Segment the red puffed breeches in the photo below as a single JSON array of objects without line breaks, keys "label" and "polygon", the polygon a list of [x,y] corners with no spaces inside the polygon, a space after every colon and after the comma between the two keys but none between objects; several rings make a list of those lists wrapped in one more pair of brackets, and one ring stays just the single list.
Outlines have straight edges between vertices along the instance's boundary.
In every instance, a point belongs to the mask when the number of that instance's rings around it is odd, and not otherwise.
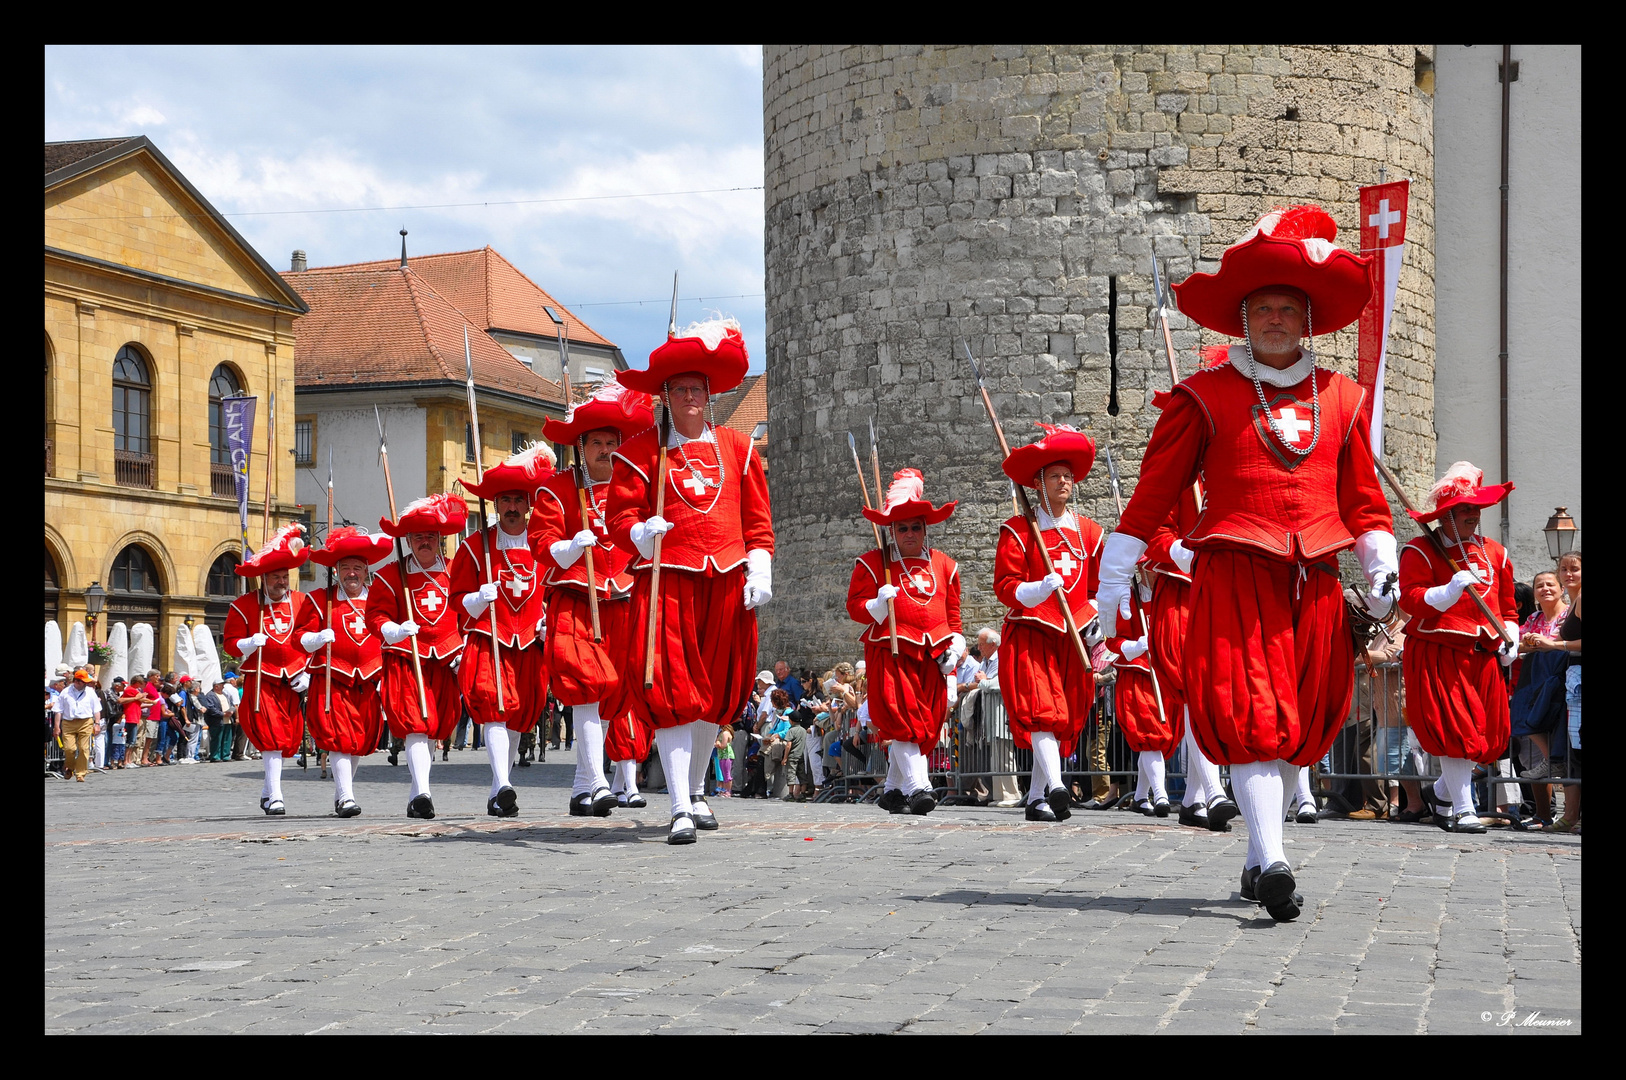
[{"label": "red puffed breeches", "polygon": [[1184,687],[1185,642],[1190,615],[1191,585],[1181,579],[1160,573],[1157,580],[1149,614],[1150,636],[1150,660],[1157,672],[1165,702],[1173,701],[1173,711],[1180,712],[1185,702]]},{"label": "red puffed breeches", "polygon": [[1064,757],[1070,754],[1088,717],[1094,695],[1094,671],[1082,663],[1070,636],[1026,622],[1006,621],[999,646],[999,683],[1016,748],[1030,750],[1033,732],[1055,733]]},{"label": "red puffed breeches", "polygon": [[868,679],[868,702],[871,720],[880,738],[884,740],[913,742],[928,752],[938,744],[948,709],[946,677],[940,670],[936,661],[918,644],[900,640],[899,656],[891,656],[889,643],[865,645],[866,672]]},{"label": "red puffed breeches", "polygon": [[632,709],[624,709],[621,716],[613,720],[601,717],[605,737],[604,750],[605,758],[611,762],[628,761],[641,762],[648,758],[653,746],[653,728],[645,721],[640,719]]},{"label": "red puffed breeches", "polygon": [[624,681],[621,670],[629,661],[632,605],[629,600],[602,600],[598,606],[603,642],[594,643],[590,609],[586,592],[560,586],[550,591],[547,606],[548,631],[546,651],[551,690],[559,704],[570,706],[599,704],[601,717],[614,716],[630,708],[626,688],[632,673]]},{"label": "red puffed breeches", "polygon": [[473,720],[481,724],[503,722],[508,729],[521,733],[530,731],[537,723],[546,691],[543,648],[539,643],[523,649],[505,646],[499,650],[503,676],[503,710],[499,713],[492,661],[491,639],[485,635],[471,633],[466,635],[461,664],[457,673],[458,688]]},{"label": "red puffed breeches", "polygon": [[1205,549],[1197,553],[1185,652],[1185,690],[1195,739],[1205,755],[1218,765],[1283,760],[1302,766],[1312,764],[1325,755],[1348,715],[1353,689],[1354,653],[1336,565],[1284,562],[1236,549]]},{"label": "red puffed breeches", "polygon": [[300,706],[300,699],[286,678],[269,676],[250,673],[246,678],[238,717],[250,742],[260,751],[278,751],[285,755],[297,754],[303,738],[305,721]]},{"label": "red puffed breeches", "polygon": [[331,707],[326,709],[326,678],[324,673],[315,673],[307,695],[306,716],[314,741],[319,750],[359,756],[370,754],[378,747],[383,721],[382,703],[379,678],[353,681],[346,677],[335,675],[332,681]]},{"label": "red puffed breeches", "polygon": [[625,682],[630,706],[657,728],[679,726],[701,720],[720,725],[731,722],[748,699],[754,683],[758,636],[756,615],[744,609],[743,592],[745,569],[743,564],[728,572],[712,576],[663,568],[652,688],[645,689],[644,681],[651,575],[647,570],[637,573],[631,603],[631,651]]},{"label": "red puffed breeches", "polygon": [[1136,752],[1151,751],[1170,756],[1182,739],[1184,731],[1182,709],[1162,686],[1163,711],[1160,716],[1151,673],[1140,669],[1119,667],[1115,682],[1115,718],[1128,746]]},{"label": "red puffed breeches", "polygon": [[384,668],[382,689],[384,714],[392,735],[403,739],[410,734],[426,734],[434,741],[451,737],[461,717],[462,702],[456,675],[444,662],[427,658],[421,660],[429,714],[426,718],[420,711],[418,694],[411,657],[386,651],[383,658]]},{"label": "red puffed breeches", "polygon": [[1483,763],[1498,760],[1507,746],[1510,733],[1509,696],[1495,652],[1453,648],[1421,634],[1408,635],[1403,653],[1403,671],[1408,721],[1419,745],[1432,755]]}]

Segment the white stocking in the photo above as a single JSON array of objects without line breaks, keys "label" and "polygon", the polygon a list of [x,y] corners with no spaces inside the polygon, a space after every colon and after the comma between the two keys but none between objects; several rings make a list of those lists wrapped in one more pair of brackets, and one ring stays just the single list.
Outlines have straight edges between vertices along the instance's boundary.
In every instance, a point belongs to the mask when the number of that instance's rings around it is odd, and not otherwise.
[{"label": "white stocking", "polygon": [[1199,801],[1202,805],[1224,796],[1224,789],[1217,766],[1204,755],[1192,732],[1189,707],[1185,713],[1185,732],[1183,739],[1186,755],[1187,791],[1184,802],[1187,806],[1197,805]]},{"label": "white stocking", "polygon": [[915,791],[930,790],[932,786],[930,776],[929,759],[925,752],[917,752],[913,761],[915,782]]},{"label": "white stocking", "polygon": [[411,789],[409,800],[420,795],[430,795],[429,776],[433,756],[427,735],[422,733],[413,733],[407,735],[404,741],[407,760],[411,777]]},{"label": "white stocking", "polygon": [[715,742],[719,729],[719,725],[703,721],[696,721],[692,726],[692,736],[689,779],[691,798],[704,800],[706,771],[710,764]]},{"label": "white stocking", "polygon": [[1031,735],[1034,766],[1029,795],[1029,802],[1038,802],[1044,800],[1050,790],[1061,785],[1061,771],[1058,740],[1053,732],[1035,732]]},{"label": "white stocking", "polygon": [[1286,862],[1283,842],[1284,801],[1291,789],[1282,767],[1293,768],[1290,763],[1273,761],[1232,764],[1231,771],[1233,791],[1249,833],[1245,868],[1262,867],[1279,861]]},{"label": "white stocking", "polygon": [[1134,801],[1136,805],[1147,799],[1147,794],[1149,787],[1149,779],[1147,775],[1145,758],[1137,753],[1137,779],[1134,794]]},{"label": "white stocking", "polygon": [[270,802],[282,801],[281,777],[283,761],[283,755],[278,751],[268,750],[262,752],[264,775],[264,795]]},{"label": "white stocking", "polygon": [[334,783],[335,801],[342,801],[346,799],[353,799],[353,773],[356,759],[352,755],[335,752],[330,755]]},{"label": "white stocking", "polygon": [[1436,795],[1444,801],[1450,801],[1452,815],[1468,813],[1475,813],[1472,796],[1472,763],[1464,759],[1440,757],[1437,760],[1442,776],[1435,786]]},{"label": "white stocking", "polygon": [[1165,760],[1161,751],[1143,751],[1139,753],[1140,767],[1147,779],[1147,796],[1154,805],[1160,801],[1167,801],[1165,782]]},{"label": "white stocking", "polygon": [[483,736],[492,773],[492,783],[489,797],[495,797],[501,788],[510,786],[511,746],[510,731],[503,722],[491,722],[483,724]]},{"label": "white stocking", "polygon": [[689,785],[683,781],[689,774],[693,735],[687,725],[671,727],[658,728],[654,734],[666,780],[671,802],[671,812],[674,816],[680,813],[692,813]]},{"label": "white stocking", "polygon": [[903,770],[903,753],[899,748],[904,744],[894,742],[887,749],[887,771],[882,791],[899,790],[904,790],[906,775]]},{"label": "white stocking", "polygon": [[575,735],[576,765],[572,788],[572,797],[592,793],[604,786],[604,762],[603,758],[604,728],[599,711],[599,704],[575,705],[573,712]]},{"label": "white stocking", "polygon": [[906,795],[912,795],[921,788],[916,760],[920,758],[920,749],[916,743],[910,742],[894,741],[891,745],[891,757],[898,762],[898,780],[897,788]]},{"label": "white stocking", "polygon": [[[1294,805],[1315,807],[1315,801],[1311,789],[1311,780],[1309,766],[1298,767],[1296,781],[1296,794],[1294,798]],[[1284,819],[1287,814],[1284,807]]]},{"label": "white stocking", "polygon": [[636,781],[637,762],[632,759],[615,763],[616,788],[615,794],[629,798],[638,793],[638,787]]}]

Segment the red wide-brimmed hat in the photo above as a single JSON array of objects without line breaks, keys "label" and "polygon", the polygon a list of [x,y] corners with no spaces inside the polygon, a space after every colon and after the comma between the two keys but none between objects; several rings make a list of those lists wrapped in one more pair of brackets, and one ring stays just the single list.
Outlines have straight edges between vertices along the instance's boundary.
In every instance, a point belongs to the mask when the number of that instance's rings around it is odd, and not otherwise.
[{"label": "red wide-brimmed hat", "polygon": [[687,373],[701,374],[707,379],[710,393],[716,395],[737,387],[745,376],[748,366],[748,357],[738,321],[732,318],[693,323],[673,336],[651,353],[647,370],[630,369],[620,373],[621,383],[630,389],[653,395],[661,393],[668,379]]},{"label": "red wide-brimmed hat", "polygon": [[370,534],[364,527],[346,526],[331,531],[325,548],[314,549],[310,553],[311,560],[320,565],[332,567],[340,560],[346,558],[358,558],[370,565],[385,558],[391,553],[393,546],[390,538],[381,534]]},{"label": "red wide-brimmed hat", "polygon": [[466,522],[468,514],[467,504],[457,494],[443,493],[416,500],[404,509],[398,522],[393,523],[387,518],[380,518],[380,528],[391,537],[404,538],[414,533],[432,533],[447,535],[461,532]]},{"label": "red wide-brimmed hat", "polygon": [[534,498],[536,489],[553,476],[557,459],[551,447],[544,443],[533,443],[498,465],[485,468],[481,482],[459,481],[465,490],[476,497],[493,500],[503,492],[522,491],[530,498]]},{"label": "red wide-brimmed hat", "polygon": [[937,507],[923,497],[924,475],[917,469],[907,468],[895,472],[883,507],[879,510],[864,508],[861,513],[869,520],[883,526],[922,517],[929,526],[945,520],[954,512],[958,500]]},{"label": "red wide-brimmed hat", "polygon": [[254,553],[252,557],[238,564],[234,572],[245,577],[257,577],[271,571],[297,568],[306,562],[310,554],[304,539],[302,525],[296,522],[280,528],[267,544]]},{"label": "red wide-brimmed hat", "polygon": [[1072,467],[1076,481],[1081,482],[1093,464],[1096,444],[1087,435],[1068,425],[1053,425],[1039,422],[1038,426],[1044,431],[1043,437],[1035,442],[1012,450],[1003,463],[1003,471],[1014,481],[1028,487],[1037,487],[1039,473],[1047,466],[1064,461]]},{"label": "red wide-brimmed hat", "polygon": [[1357,321],[1370,296],[1369,259],[1333,245],[1338,226],[1320,207],[1305,205],[1270,211],[1254,228],[1222,254],[1220,270],[1214,274],[1193,274],[1174,288],[1179,310],[1206,328],[1234,337],[1243,337],[1242,304],[1249,295],[1270,287],[1288,287],[1304,293],[1309,301],[1310,332],[1318,335],[1334,332]]},{"label": "red wide-brimmed hat", "polygon": [[1434,508],[1429,512],[1407,511],[1412,518],[1423,525],[1443,518],[1453,507],[1466,505],[1483,508],[1495,505],[1515,489],[1511,482],[1487,486],[1483,486],[1483,471],[1466,461],[1459,461],[1450,466],[1442,478],[1432,488],[1428,497]]},{"label": "red wide-brimmed hat", "polygon": [[542,432],[544,438],[557,444],[572,444],[589,432],[602,429],[618,430],[623,440],[653,426],[653,408],[650,394],[630,389],[621,378],[624,373],[615,372],[597,389],[589,400],[571,407],[565,420],[550,419],[545,422]]}]

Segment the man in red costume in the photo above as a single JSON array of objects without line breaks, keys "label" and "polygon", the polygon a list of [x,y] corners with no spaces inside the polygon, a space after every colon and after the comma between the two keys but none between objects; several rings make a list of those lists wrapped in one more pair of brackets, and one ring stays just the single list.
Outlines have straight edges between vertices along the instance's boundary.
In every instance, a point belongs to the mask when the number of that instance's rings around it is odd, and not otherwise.
[{"label": "man in red costume", "polygon": [[[1421,790],[1440,827],[1452,832],[1484,833],[1472,800],[1472,765],[1495,761],[1505,752],[1510,734],[1509,694],[1501,669],[1515,660],[1519,629],[1514,593],[1514,570],[1503,546],[1477,534],[1482,509],[1498,503],[1514,490],[1511,483],[1483,486],[1483,472],[1466,461],[1454,463],[1430,493],[1433,511],[1410,514],[1425,530],[1438,521],[1435,533],[1455,566],[1425,536],[1411,540],[1400,552],[1401,607],[1410,615],[1402,665],[1410,725],[1419,745],[1439,760],[1441,778]],[[1507,633],[1486,617],[1468,590],[1480,596]]]},{"label": "man in red costume", "polygon": [[[896,471],[882,509],[863,508],[864,516],[883,528],[889,547],[883,568],[881,552],[871,549],[857,560],[849,586],[847,609],[851,618],[862,626],[870,719],[880,739],[890,741],[887,774],[878,804],[890,813],[929,814],[935,807],[926,757],[938,743],[948,708],[948,683],[967,650],[961,627],[960,590],[957,562],[942,552],[927,546],[926,527],[944,521],[955,511],[956,500],[937,507],[923,497],[923,473],[913,468]],[[889,601],[895,614],[899,652],[892,656]]]},{"label": "man in red costume", "polygon": [[1177,697],[1162,682],[1161,673],[1153,668],[1150,652],[1148,609],[1153,597],[1153,589],[1142,581],[1132,589],[1129,618],[1117,620],[1120,636],[1108,638],[1105,643],[1115,668],[1114,691],[1114,715],[1128,747],[1137,753],[1138,776],[1133,805],[1146,816],[1167,817],[1170,807],[1165,785],[1165,760],[1179,745],[1184,725]]},{"label": "man in red costume", "polygon": [[309,558],[301,526],[296,523],[281,528],[266,546],[235,568],[239,576],[263,578],[260,590],[238,597],[229,608],[222,641],[228,654],[242,659],[238,670],[245,680],[238,718],[249,740],[260,751],[264,769],[261,808],[270,817],[286,814],[281,787],[282,760],[297,753],[305,729],[299,699],[309,685],[306,654],[298,642],[305,631],[320,629],[320,613],[306,594],[290,591],[290,573]]},{"label": "man in red costume", "polygon": [[[411,777],[408,818],[433,818],[435,812],[430,789],[431,742],[449,738],[461,717],[461,697],[456,675],[464,641],[452,605],[450,578],[442,553],[441,536],[460,533],[467,519],[467,505],[461,497],[447,492],[409,503],[398,520],[380,519],[380,528],[388,535],[407,542],[411,552],[376,573],[365,610],[369,630],[383,641],[383,712],[393,736],[403,739]],[[418,684],[413,659],[414,648],[421,664],[422,686]]]},{"label": "man in red costume", "polygon": [[1100,603],[1103,632],[1110,637],[1130,614],[1131,576],[1149,541],[1193,482],[1204,477],[1206,505],[1185,545],[1195,551],[1184,683],[1195,739],[1211,760],[1232,765],[1233,788],[1250,832],[1241,895],[1258,901],[1278,921],[1297,918],[1302,900],[1282,845],[1282,823],[1299,767],[1322,758],[1347,716],[1353,685],[1354,648],[1338,574],[1337,553],[1353,547],[1370,586],[1367,607],[1385,617],[1392,604],[1396,558],[1391,516],[1374,472],[1366,394],[1354,381],[1320,367],[1302,339],[1340,329],[1357,319],[1370,294],[1367,260],[1332,245],[1337,225],[1317,207],[1295,207],[1268,213],[1248,235],[1225,251],[1218,274],[1195,274],[1174,288],[1182,311],[1206,328],[1241,337],[1225,364],[1204,369],[1179,383],[1149,442],[1136,492],[1103,550]]},{"label": "man in red costume", "polygon": [[[539,565],[532,553],[527,532],[533,492],[553,475],[554,452],[544,444],[531,446],[484,472],[482,483],[463,485],[473,495],[493,501],[499,523],[463,540],[451,565],[452,602],[459,610],[465,647],[457,675],[464,702],[475,722],[481,724],[492,775],[487,811],[491,817],[518,816],[517,795],[509,781],[512,763],[517,757],[519,737],[536,726],[545,701],[547,682],[541,637],[544,621],[544,598]],[[493,621],[496,625],[501,665],[503,708],[499,713],[492,639]]]},{"label": "man in red costume", "polygon": [[[312,593],[310,598],[327,626],[303,633],[300,644],[310,656],[311,685],[306,700],[306,717],[318,750],[329,752],[333,772],[336,815],[345,819],[362,813],[353,791],[354,771],[360,759],[377,749],[383,723],[379,685],[382,671],[381,642],[369,629],[365,619],[369,565],[387,558],[392,546],[388,536],[370,535],[363,528],[348,526],[332,530],[325,548],[311,552],[312,561],[334,568],[339,583],[330,598],[325,587]],[[331,659],[331,703],[328,690],[329,655]]]},{"label": "man in red costume", "polygon": [[[662,394],[672,427],[664,448],[655,428],[624,442],[615,454],[608,509],[611,539],[633,559],[632,646],[625,671],[633,708],[652,723],[671,797],[672,821],[668,843],[693,844],[697,831],[718,828],[703,795],[705,774],[719,724],[729,722],[749,697],[756,668],[757,624],[754,610],[771,599],[771,564],[774,542],[766,476],[747,436],[707,421],[711,395],[736,387],[749,363],[736,320],[692,324],[652,352],[647,369],[621,372],[621,384],[639,392]],[[658,611],[652,687],[644,687],[649,611]],[[653,595],[652,568],[658,542],[661,573],[658,596]],[[657,515],[657,474],[664,467],[664,512]]]},{"label": "man in red costume", "polygon": [[[634,715],[627,693],[636,674],[627,667],[631,647],[629,554],[610,543],[605,513],[613,470],[613,455],[623,440],[651,428],[653,416],[649,394],[628,390],[613,374],[588,402],[572,406],[566,421],[547,420],[542,435],[552,443],[574,446],[573,468],[556,474],[540,487],[530,523],[528,540],[539,566],[545,567],[549,632],[547,652],[551,689],[559,705],[572,707],[577,764],[568,811],[571,816],[607,816],[620,801],[604,780],[606,738],[617,754],[648,753],[648,724]],[[615,759],[622,805],[645,805],[635,786],[626,796],[626,757]],[[588,589],[596,590],[601,641],[595,641]],[[588,582],[588,551],[591,555],[593,582]]]},{"label": "man in red costume", "polygon": [[1042,424],[1043,438],[1012,451],[1002,465],[1013,482],[1036,489],[1035,513],[1053,571],[1048,571],[1026,518],[1012,516],[1000,529],[994,577],[994,593],[1008,608],[999,649],[999,680],[1016,747],[1033,751],[1033,771],[1027,798],[1026,820],[1047,822],[1066,821],[1071,815],[1070,799],[1061,772],[1062,746],[1071,754],[1094,701],[1094,674],[1068,634],[1060,602],[1064,597],[1078,629],[1093,622],[1103,530],[1097,523],[1068,509],[1071,493],[1093,465],[1096,450],[1091,438],[1071,427]]}]

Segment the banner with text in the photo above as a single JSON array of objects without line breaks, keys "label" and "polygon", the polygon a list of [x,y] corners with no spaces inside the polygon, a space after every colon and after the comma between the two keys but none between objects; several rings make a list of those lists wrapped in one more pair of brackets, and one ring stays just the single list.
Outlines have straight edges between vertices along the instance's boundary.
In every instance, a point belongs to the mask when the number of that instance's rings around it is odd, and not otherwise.
[{"label": "banner with text", "polygon": [[247,558],[249,554],[247,527],[249,488],[249,464],[257,399],[251,396],[221,398],[221,420],[234,477],[236,498],[238,503],[243,557]]}]

